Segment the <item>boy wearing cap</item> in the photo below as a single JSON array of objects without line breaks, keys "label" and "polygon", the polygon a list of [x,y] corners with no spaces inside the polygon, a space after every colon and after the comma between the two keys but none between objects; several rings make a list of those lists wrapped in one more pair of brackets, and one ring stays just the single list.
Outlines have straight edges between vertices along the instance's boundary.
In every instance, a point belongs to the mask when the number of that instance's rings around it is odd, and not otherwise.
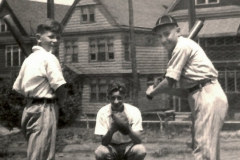
[{"label": "boy wearing cap", "polygon": [[[108,95],[111,101],[111,103],[103,107],[98,111],[96,120],[95,133],[96,135],[100,135],[102,139],[102,144],[96,149],[95,154],[96,160],[122,160],[123,158],[127,160],[143,160],[146,155],[146,151],[145,147],[141,143],[141,131],[143,130],[142,125],[142,118],[139,109],[129,104],[123,102],[126,94],[126,90],[124,85],[119,83],[115,83],[110,85],[108,89]],[[124,114],[127,118],[129,123],[129,128],[128,133],[124,134],[118,130],[118,128],[112,118],[112,114],[117,112],[124,112]]]},{"label": "boy wearing cap", "polygon": [[[226,96],[217,80],[218,75],[217,71],[200,46],[192,40],[180,36],[180,30],[175,19],[167,14],[159,18],[153,30],[158,37],[161,43],[167,50],[170,58],[167,67],[165,78],[154,88],[151,86],[146,90],[147,97],[151,98],[158,94],[163,93],[187,98],[191,108],[195,135],[194,138],[194,149],[193,153],[195,160],[219,160],[219,136],[226,114],[227,114],[228,104]],[[180,85],[180,88],[173,88],[174,84],[179,81]]]},{"label": "boy wearing cap", "polygon": [[58,116],[58,107],[63,107],[63,102],[64,104],[66,94],[64,86],[66,82],[63,77],[61,68],[59,62],[56,57],[52,54],[57,48],[60,35],[62,31],[62,27],[60,23],[54,20],[49,19],[42,24],[38,25],[37,30],[37,37],[38,45],[33,47],[33,53],[28,56],[22,65],[20,72],[14,84],[13,89],[18,92],[25,96],[27,100],[27,104],[23,112],[21,124],[24,135],[28,143],[27,154],[27,160],[54,160],[55,154],[55,150],[56,132]]}]

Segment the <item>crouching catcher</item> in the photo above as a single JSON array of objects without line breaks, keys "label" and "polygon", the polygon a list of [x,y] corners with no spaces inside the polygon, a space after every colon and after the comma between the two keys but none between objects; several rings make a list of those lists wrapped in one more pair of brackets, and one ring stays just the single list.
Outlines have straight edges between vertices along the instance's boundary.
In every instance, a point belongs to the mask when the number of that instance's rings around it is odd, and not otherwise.
[{"label": "crouching catcher", "polygon": [[117,83],[113,83],[115,84],[110,85],[108,89],[108,93],[111,103],[101,108],[98,112],[96,120],[95,134],[101,136],[102,140],[102,144],[96,149],[95,154],[96,160],[123,160],[121,159],[130,160],[142,160],[146,157],[146,152],[145,148],[141,143],[142,119],[139,109],[131,105],[124,102],[125,95],[126,91],[124,85]]}]

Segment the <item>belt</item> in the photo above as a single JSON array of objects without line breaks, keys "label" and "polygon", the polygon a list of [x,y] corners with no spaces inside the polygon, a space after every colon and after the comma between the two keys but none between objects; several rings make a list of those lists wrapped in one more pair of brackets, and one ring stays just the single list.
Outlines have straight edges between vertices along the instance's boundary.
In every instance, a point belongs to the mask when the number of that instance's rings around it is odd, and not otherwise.
[{"label": "belt", "polygon": [[41,98],[37,99],[33,99],[32,104],[39,103],[55,103],[55,99]]},{"label": "belt", "polygon": [[193,92],[197,90],[200,90],[205,86],[209,84],[211,84],[211,80],[206,80],[208,81],[205,81],[194,86],[188,89],[189,93]]}]

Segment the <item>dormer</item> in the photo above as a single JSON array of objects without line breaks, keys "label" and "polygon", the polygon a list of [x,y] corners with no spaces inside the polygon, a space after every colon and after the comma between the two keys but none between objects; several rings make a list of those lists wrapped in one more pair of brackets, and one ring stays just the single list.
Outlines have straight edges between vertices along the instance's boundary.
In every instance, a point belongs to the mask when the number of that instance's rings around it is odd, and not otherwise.
[{"label": "dormer", "polygon": [[75,6],[80,8],[80,20],[81,24],[85,24],[94,23],[96,22],[95,15],[96,15],[95,12],[96,5],[99,4],[99,3],[94,0],[85,0],[81,1]]}]

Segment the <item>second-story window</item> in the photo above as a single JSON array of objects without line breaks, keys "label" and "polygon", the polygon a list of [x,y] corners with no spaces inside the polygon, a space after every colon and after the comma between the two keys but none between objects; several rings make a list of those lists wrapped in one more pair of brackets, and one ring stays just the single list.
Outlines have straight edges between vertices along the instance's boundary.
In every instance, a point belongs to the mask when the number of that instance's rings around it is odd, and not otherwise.
[{"label": "second-story window", "polygon": [[9,31],[7,26],[3,19],[0,19],[0,32],[3,33],[1,32],[5,32]]},{"label": "second-story window", "polygon": [[10,45],[6,46],[6,52],[5,50],[6,60],[6,67],[14,67],[21,66],[21,65],[23,62],[25,58],[24,54],[21,51],[19,47],[20,46],[14,45]]},{"label": "second-story window", "polygon": [[114,53],[114,49],[113,38],[101,38],[99,39],[90,39],[89,46],[89,53],[90,61],[97,61],[101,62],[108,61],[113,61],[115,58]]},{"label": "second-story window", "polygon": [[219,3],[220,0],[195,0],[195,4],[197,5],[208,4],[212,4]]},{"label": "second-story window", "polygon": [[95,22],[95,19],[94,6],[82,6],[81,11],[81,22],[84,23],[90,23]]},{"label": "second-story window", "polygon": [[77,63],[78,61],[78,46],[76,41],[66,41],[65,43],[65,47],[66,55],[65,53],[66,62],[68,62]]}]

